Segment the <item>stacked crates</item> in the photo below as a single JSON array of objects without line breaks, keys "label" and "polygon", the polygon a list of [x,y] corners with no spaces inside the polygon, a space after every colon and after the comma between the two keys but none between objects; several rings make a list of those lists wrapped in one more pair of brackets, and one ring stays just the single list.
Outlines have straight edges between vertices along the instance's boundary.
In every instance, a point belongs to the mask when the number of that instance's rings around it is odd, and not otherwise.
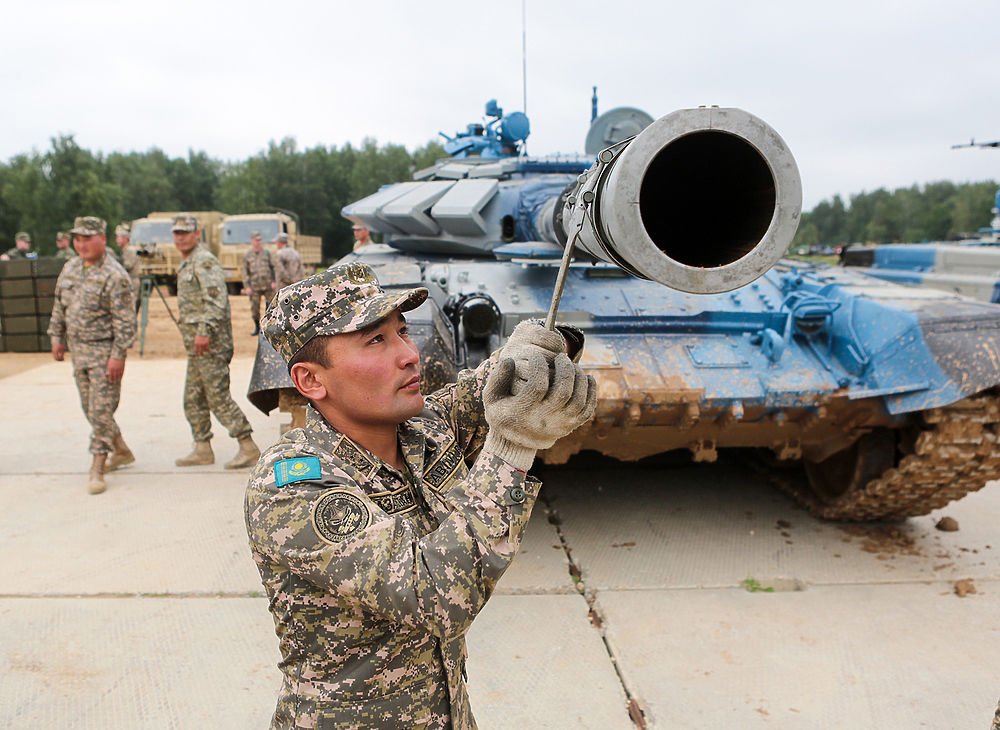
[{"label": "stacked crates", "polygon": [[52,347],[46,333],[53,307],[56,280],[66,260],[46,257],[29,260],[0,261],[0,340],[2,344],[0,350],[8,352],[48,352]]}]

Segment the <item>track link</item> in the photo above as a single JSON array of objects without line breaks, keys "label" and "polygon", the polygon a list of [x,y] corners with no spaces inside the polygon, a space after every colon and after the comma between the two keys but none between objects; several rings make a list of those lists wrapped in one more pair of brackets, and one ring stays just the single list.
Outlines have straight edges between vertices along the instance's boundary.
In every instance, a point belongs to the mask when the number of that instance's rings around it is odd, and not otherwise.
[{"label": "track link", "polygon": [[846,494],[830,504],[817,500],[804,479],[790,479],[783,475],[769,475],[777,487],[807,507],[813,515],[826,519],[846,521],[868,521],[880,519],[898,519],[926,514],[983,487],[988,481],[1000,478],[1000,448],[997,433],[1000,422],[1000,396],[997,389],[992,389],[947,406],[929,410],[922,414],[925,426],[913,444],[913,452],[903,457],[896,467],[887,470],[879,477],[870,481],[862,488]]}]

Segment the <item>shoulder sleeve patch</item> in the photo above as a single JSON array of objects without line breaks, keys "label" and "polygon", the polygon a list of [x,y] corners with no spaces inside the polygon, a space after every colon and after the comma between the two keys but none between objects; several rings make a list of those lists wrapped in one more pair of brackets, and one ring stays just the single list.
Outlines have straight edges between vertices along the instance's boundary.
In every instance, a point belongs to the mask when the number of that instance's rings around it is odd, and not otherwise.
[{"label": "shoulder sleeve patch", "polygon": [[279,487],[298,481],[309,480],[317,480],[321,478],[321,472],[320,461],[318,457],[302,457],[293,459],[286,459],[278,462],[273,466],[276,482]]},{"label": "shoulder sleeve patch", "polygon": [[320,538],[329,544],[335,544],[349,538],[367,528],[371,522],[371,513],[366,504],[357,496],[349,491],[338,489],[330,489],[315,503],[312,513],[313,527]]}]

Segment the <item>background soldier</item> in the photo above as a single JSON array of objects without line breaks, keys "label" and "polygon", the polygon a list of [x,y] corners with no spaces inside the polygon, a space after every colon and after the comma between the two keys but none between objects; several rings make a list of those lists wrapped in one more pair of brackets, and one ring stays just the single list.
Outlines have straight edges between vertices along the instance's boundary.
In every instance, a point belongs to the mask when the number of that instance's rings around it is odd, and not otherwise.
[{"label": "background soldier", "polygon": [[54,255],[56,258],[67,259],[73,258],[77,256],[76,252],[70,245],[70,233],[63,231],[59,231],[56,235],[56,244],[57,250]]},{"label": "background soldier", "polygon": [[[321,727],[320,715],[331,728],[379,729],[405,727],[464,730],[475,727],[464,679],[465,634],[513,558],[541,484],[526,473],[538,448],[546,448],[593,416],[597,385],[567,356],[564,336],[532,323],[520,323],[501,352],[425,399],[420,392],[419,358],[401,314],[423,303],[428,289],[382,291],[368,266],[355,263],[334,267],[282,290],[264,315],[264,335],[289,364],[294,386],[310,401],[305,428],[291,431],[265,454],[251,474],[244,505],[252,553],[261,574],[280,639],[284,680],[271,727]],[[515,371],[523,384],[514,395]]]},{"label": "background soldier", "polygon": [[276,284],[275,288],[278,292],[283,288],[304,278],[304,271],[299,253],[288,245],[288,234],[280,233],[271,241],[277,245],[276,264],[275,262]]},{"label": "background soldier", "polygon": [[244,289],[250,298],[250,310],[254,325],[252,335],[259,334],[260,308],[262,299],[266,302],[275,287],[275,268],[271,258],[270,252],[262,248],[262,234],[258,231],[252,231],[251,236],[251,248],[244,255],[242,263],[242,276]]},{"label": "background soldier", "polygon": [[0,260],[9,260],[30,258],[31,239],[29,234],[25,232],[18,232],[15,236],[15,247],[7,250],[4,254],[0,255]]},{"label": "background soldier", "polygon": [[172,229],[175,246],[181,254],[182,261],[177,274],[179,325],[188,357],[184,397],[184,409],[194,437],[194,447],[191,453],[176,460],[178,466],[205,465],[215,463],[210,441],[212,436],[210,414],[215,416],[239,442],[239,450],[235,457],[225,464],[225,468],[232,469],[254,465],[261,453],[251,437],[252,427],[231,395],[229,366],[234,352],[229,302],[224,272],[215,256],[199,244],[199,224],[193,215],[184,214],[175,217]]},{"label": "background soldier", "polygon": [[353,246],[353,251],[356,251],[372,242],[369,229],[365,226],[361,224],[354,224],[352,228],[355,240]]},{"label": "background soldier", "polygon": [[116,227],[115,233],[116,235],[116,242],[121,252],[121,263],[130,278],[134,298],[138,300],[140,292],[140,273],[139,258],[135,248],[130,246],[130,227],[126,224],[121,224]]},{"label": "background soldier", "polygon": [[71,232],[79,255],[66,262],[57,280],[53,310],[48,330],[54,359],[62,362],[68,345],[83,410],[92,427],[90,448],[93,458],[88,488],[91,495],[105,491],[104,473],[134,462],[134,456],[124,441],[114,417],[119,401],[127,348],[133,344],[136,334],[136,318],[130,282],[123,268],[106,250],[105,221],[95,217],[78,217]]}]

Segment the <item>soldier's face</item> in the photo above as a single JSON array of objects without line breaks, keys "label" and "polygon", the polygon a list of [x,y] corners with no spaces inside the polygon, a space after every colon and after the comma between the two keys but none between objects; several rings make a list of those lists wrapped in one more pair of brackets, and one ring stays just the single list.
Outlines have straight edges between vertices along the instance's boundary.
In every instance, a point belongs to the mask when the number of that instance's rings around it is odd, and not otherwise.
[{"label": "soldier's face", "polygon": [[365,228],[360,228],[353,231],[355,239],[360,242],[366,242],[369,238],[369,229]]},{"label": "soldier's face", "polygon": [[185,255],[191,252],[198,242],[198,230],[194,231],[173,231],[174,244],[180,253]]},{"label": "soldier's face", "polygon": [[104,255],[106,247],[106,238],[104,234],[84,235],[74,234],[74,246],[77,252],[83,261],[88,264],[93,264],[100,260]]},{"label": "soldier's face", "polygon": [[30,247],[30,241],[24,240],[22,239],[15,242],[16,248],[22,251],[27,251]]},{"label": "soldier's face", "polygon": [[262,238],[255,238],[251,240],[251,244],[254,251],[260,251],[262,244]]},{"label": "soldier's face", "polygon": [[129,242],[129,237],[122,235],[116,235],[116,242],[119,247],[123,248],[127,246]]},{"label": "soldier's face", "polygon": [[56,238],[56,244],[58,249],[65,249],[69,247],[70,241],[68,238]]},{"label": "soldier's face", "polygon": [[420,413],[423,408],[423,397],[420,391],[420,375],[418,351],[408,334],[406,323],[401,313],[397,310],[372,327],[361,331],[332,336],[327,343],[328,367],[316,374],[327,390],[327,397],[320,405],[321,412],[334,427],[346,434],[366,429],[394,426]]}]

